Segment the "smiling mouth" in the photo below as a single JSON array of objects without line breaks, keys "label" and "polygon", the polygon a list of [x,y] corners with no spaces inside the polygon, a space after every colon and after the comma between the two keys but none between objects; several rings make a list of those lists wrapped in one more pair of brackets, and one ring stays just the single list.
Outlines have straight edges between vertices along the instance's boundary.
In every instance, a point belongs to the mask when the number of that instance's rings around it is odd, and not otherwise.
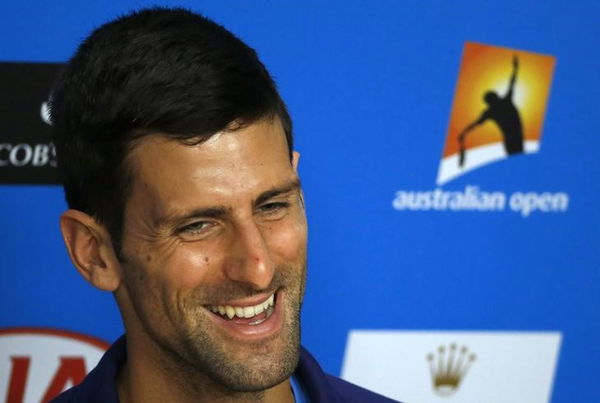
[{"label": "smiling mouth", "polygon": [[250,306],[215,305],[206,306],[210,311],[222,319],[240,324],[253,325],[258,325],[264,322],[273,314],[276,301],[274,293],[263,302]]}]

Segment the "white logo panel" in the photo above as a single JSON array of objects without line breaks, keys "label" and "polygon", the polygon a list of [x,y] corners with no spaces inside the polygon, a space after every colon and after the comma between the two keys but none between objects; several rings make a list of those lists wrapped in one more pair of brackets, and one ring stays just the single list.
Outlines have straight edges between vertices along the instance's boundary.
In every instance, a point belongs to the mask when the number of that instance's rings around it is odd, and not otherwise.
[{"label": "white logo panel", "polygon": [[72,386],[74,378],[81,378],[96,365],[109,345],[91,337],[70,332],[57,330],[32,329],[16,330],[9,329],[0,331],[0,401],[4,400],[16,403],[40,402],[46,398],[50,398]]},{"label": "white logo panel", "polygon": [[546,403],[550,401],[552,387],[561,341],[561,332],[455,332],[433,331],[364,331],[354,330],[349,333],[342,371],[342,378],[394,399],[409,403],[434,403],[438,402],[459,403]]}]

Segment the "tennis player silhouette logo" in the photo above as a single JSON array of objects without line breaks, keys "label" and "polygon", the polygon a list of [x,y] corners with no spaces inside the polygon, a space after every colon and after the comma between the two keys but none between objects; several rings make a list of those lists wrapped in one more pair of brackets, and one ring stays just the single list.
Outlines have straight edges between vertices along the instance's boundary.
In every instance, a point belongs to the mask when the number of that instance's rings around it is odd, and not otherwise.
[{"label": "tennis player silhouette logo", "polygon": [[464,49],[451,112],[445,144],[440,163],[436,183],[441,185],[469,172],[491,163],[517,155],[535,153],[539,151],[544,118],[555,61],[553,56],[515,49],[475,43],[466,42]]},{"label": "tennis player silhouette logo", "polygon": [[486,121],[491,120],[495,122],[503,137],[504,149],[508,155],[515,154],[523,152],[523,129],[519,112],[513,101],[513,95],[518,73],[519,63],[519,58],[515,55],[512,62],[513,67],[506,94],[501,97],[495,91],[490,90],[485,93],[483,98],[488,107],[481,114],[478,119],[469,124],[458,136],[460,153],[459,158],[459,166],[463,167],[465,160],[465,150],[464,145],[465,137]]}]

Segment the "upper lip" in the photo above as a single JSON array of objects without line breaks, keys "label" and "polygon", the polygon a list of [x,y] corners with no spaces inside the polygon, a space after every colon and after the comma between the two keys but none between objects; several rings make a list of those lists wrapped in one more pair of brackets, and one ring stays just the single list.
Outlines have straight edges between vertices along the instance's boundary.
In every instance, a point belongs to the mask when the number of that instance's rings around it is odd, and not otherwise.
[{"label": "upper lip", "polygon": [[213,304],[209,304],[208,306],[224,306],[241,307],[254,306],[266,302],[271,295],[275,294],[275,292],[271,292],[269,293],[265,293],[256,295],[252,297],[241,299],[224,302],[221,302]]}]

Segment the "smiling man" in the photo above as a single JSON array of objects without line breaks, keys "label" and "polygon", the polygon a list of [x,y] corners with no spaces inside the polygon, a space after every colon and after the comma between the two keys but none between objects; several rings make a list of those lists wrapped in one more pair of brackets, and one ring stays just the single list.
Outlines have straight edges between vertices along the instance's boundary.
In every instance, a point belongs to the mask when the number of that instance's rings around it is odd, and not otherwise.
[{"label": "smiling man", "polygon": [[126,334],[116,342],[82,383],[59,396],[57,402],[306,402],[383,401],[387,399],[323,373],[309,353],[300,347],[299,314],[305,287],[307,230],[303,198],[297,173],[299,154],[293,151],[291,120],[271,78],[254,51],[222,27],[187,10],[158,8],[136,12],[100,27],[85,40],[66,67],[52,94],[51,111],[59,164],[69,208],[61,218],[61,228],[70,257],[80,274],[95,287],[113,293],[122,315]]}]

